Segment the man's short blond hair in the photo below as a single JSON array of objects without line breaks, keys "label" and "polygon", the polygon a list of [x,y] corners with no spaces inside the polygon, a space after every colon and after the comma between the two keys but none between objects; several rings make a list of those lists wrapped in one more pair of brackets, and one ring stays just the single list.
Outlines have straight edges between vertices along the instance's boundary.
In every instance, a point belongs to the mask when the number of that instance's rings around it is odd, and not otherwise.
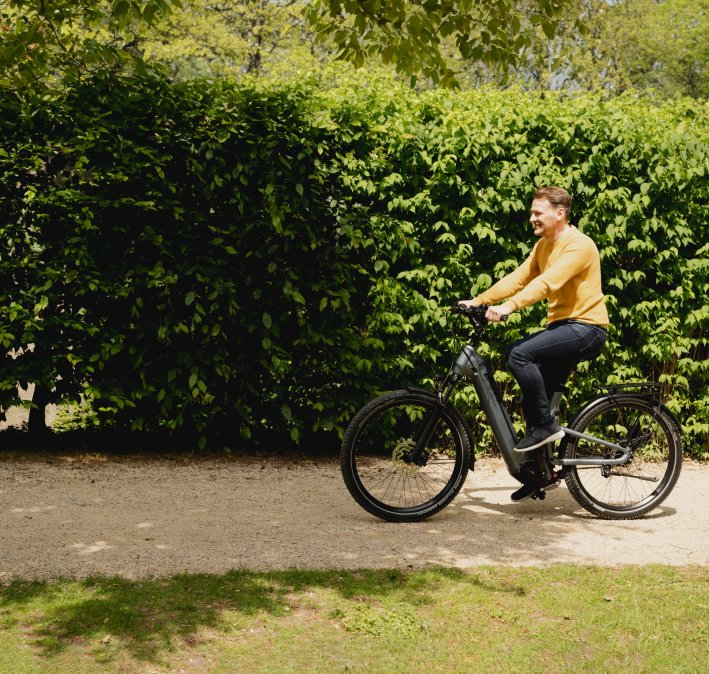
[{"label": "man's short blond hair", "polygon": [[565,209],[566,216],[567,220],[570,216],[572,207],[572,199],[569,193],[563,188],[556,186],[547,186],[536,189],[533,199],[546,200],[556,207],[561,207]]}]

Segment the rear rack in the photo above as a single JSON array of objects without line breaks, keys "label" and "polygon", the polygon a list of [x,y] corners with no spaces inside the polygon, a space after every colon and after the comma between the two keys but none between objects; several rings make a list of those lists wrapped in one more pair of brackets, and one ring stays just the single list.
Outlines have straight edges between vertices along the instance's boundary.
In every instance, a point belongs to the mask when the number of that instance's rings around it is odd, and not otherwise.
[{"label": "rear rack", "polygon": [[621,393],[635,393],[642,396],[657,398],[661,397],[662,387],[660,383],[645,381],[647,382],[634,382],[621,384],[605,385],[594,383],[594,388],[605,394],[613,395]]}]

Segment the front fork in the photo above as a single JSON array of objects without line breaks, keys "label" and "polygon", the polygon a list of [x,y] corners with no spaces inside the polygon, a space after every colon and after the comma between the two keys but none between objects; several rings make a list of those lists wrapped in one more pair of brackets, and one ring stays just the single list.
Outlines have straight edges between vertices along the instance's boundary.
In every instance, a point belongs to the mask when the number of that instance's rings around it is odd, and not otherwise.
[{"label": "front fork", "polygon": [[403,455],[404,460],[420,467],[425,466],[431,454],[427,449],[440,420],[443,410],[461,376],[453,374],[437,379],[439,385],[436,390],[437,403],[431,413],[425,416],[413,437],[414,447]]},{"label": "front fork", "polygon": [[409,462],[421,467],[425,466],[429,458],[430,454],[427,448],[435,431],[442,414],[442,407],[438,404],[432,411],[432,412],[424,417],[421,424],[414,435],[414,447],[408,452],[404,453],[404,459]]}]

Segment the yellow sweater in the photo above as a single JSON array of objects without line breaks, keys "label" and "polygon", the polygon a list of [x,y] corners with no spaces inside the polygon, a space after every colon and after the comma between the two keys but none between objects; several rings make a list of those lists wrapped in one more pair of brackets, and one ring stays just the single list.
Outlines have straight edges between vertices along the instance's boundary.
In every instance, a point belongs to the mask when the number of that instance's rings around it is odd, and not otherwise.
[{"label": "yellow sweater", "polygon": [[607,327],[609,320],[601,287],[600,257],[595,244],[590,238],[572,226],[554,245],[542,237],[536,244],[530,255],[522,265],[475,298],[476,304],[492,305],[508,298],[518,311],[543,299],[548,298],[548,322],[570,319]]}]

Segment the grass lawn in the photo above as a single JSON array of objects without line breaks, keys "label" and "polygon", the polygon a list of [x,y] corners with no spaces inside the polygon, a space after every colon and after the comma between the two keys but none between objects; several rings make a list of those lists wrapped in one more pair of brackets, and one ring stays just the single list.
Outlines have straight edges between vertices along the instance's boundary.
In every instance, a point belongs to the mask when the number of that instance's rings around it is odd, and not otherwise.
[{"label": "grass lawn", "polygon": [[0,670],[2,674],[177,672],[202,673],[371,672],[375,673],[560,672],[709,672],[707,568],[696,567],[620,567],[616,569],[558,565],[542,568],[484,568],[467,571],[443,568],[379,571],[296,571],[269,573],[235,571],[221,576],[191,575],[136,581],[112,578],[39,582],[17,581],[0,586]]}]

